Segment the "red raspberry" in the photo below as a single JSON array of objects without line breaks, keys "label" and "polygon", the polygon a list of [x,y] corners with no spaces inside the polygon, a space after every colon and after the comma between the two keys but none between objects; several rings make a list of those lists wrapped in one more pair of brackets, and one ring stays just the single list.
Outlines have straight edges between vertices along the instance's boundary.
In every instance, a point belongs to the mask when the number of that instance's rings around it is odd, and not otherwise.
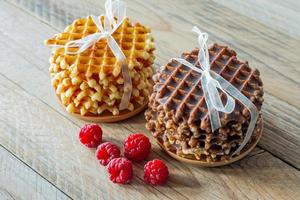
[{"label": "red raspberry", "polygon": [[120,152],[119,148],[116,145],[109,142],[106,142],[99,145],[96,151],[96,156],[100,163],[101,164],[105,166],[114,158],[119,158],[120,156]]},{"label": "red raspberry", "polygon": [[100,126],[96,124],[85,124],[80,130],[79,134],[79,138],[81,142],[81,143],[90,148],[96,148],[102,141],[102,130]]},{"label": "red raspberry", "polygon": [[126,139],[124,143],[124,154],[127,158],[138,162],[144,160],[149,154],[151,150],[151,144],[149,140],[145,135],[141,134],[130,134]]},{"label": "red raspberry", "polygon": [[130,182],[132,178],[133,174],[133,171],[132,162],[126,158],[122,158],[116,158],[112,159],[106,167],[109,174],[109,177],[112,182],[116,183],[125,184]]},{"label": "red raspberry", "polygon": [[154,160],[147,162],[144,167],[144,181],[149,184],[156,185],[160,185],[164,184],[167,180],[169,175],[169,172],[167,167],[164,163],[164,162],[158,159],[154,159]]}]

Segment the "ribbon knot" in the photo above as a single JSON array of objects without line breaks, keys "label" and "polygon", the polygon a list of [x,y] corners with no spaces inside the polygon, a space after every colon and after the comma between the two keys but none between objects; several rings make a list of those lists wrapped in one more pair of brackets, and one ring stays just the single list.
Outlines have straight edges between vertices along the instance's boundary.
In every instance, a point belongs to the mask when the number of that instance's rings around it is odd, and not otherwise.
[{"label": "ribbon knot", "polygon": [[[258,112],[256,107],[251,101],[229,82],[221,76],[213,71],[210,70],[209,53],[207,43],[208,38],[208,34],[201,32],[198,27],[193,27],[192,31],[198,34],[198,42],[200,47],[198,55],[198,61],[200,68],[182,58],[172,58],[182,64],[201,74],[200,76],[202,88],[206,103],[210,120],[212,131],[213,132],[221,127],[219,112],[228,113],[232,113],[235,107],[235,99],[239,101],[250,111],[250,115],[251,119],[243,142],[239,147],[232,155],[238,154],[244,147],[250,139],[252,134],[255,127],[256,122],[258,118]],[[224,106],[219,91],[221,91],[225,96],[227,100]]]},{"label": "ribbon knot", "polygon": [[[120,26],[126,18],[126,4],[118,0],[107,0],[105,4],[104,27],[101,22],[100,16],[98,17],[91,15],[92,20],[96,26],[99,32],[94,33],[87,36],[81,39],[67,42],[65,46],[59,45],[50,45],[53,47],[64,48],[66,54],[78,54],[83,52],[98,41],[102,39],[106,39],[109,46],[112,52],[119,62],[121,66],[124,83],[124,90],[122,98],[118,109],[123,110],[128,108],[131,96],[132,90],[132,81],[127,66],[126,57],[112,35]],[[71,48],[78,48],[76,51],[72,50],[73,51],[68,50]]]},{"label": "ribbon knot", "polygon": [[111,33],[104,31],[106,32],[102,32],[104,38],[109,38],[107,37],[111,36]]}]

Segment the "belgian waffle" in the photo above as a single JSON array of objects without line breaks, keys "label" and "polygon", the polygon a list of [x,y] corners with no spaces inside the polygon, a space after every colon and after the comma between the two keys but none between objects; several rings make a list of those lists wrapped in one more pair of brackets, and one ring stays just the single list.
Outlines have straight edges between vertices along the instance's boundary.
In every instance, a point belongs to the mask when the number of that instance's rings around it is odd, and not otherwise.
[{"label": "belgian waffle", "polygon": [[[108,46],[106,39],[101,39],[82,53],[73,55],[66,54],[64,48],[59,48],[54,51],[50,61],[50,72],[52,83],[61,102],[65,106],[69,112],[76,113],[83,115],[100,115],[105,112],[109,112],[114,115],[118,115],[119,111],[118,107],[123,93],[124,87],[120,64]],[[131,111],[147,102],[152,89],[152,67],[154,60],[154,44],[150,29],[138,23],[132,24],[127,17],[117,30],[112,35],[121,48],[126,57],[130,76],[132,77],[132,83],[133,89],[128,110]],[[95,33],[99,31],[90,16],[76,20],[61,33],[46,41],[46,45],[65,45],[67,42],[83,38],[88,35]],[[104,16],[101,16],[100,20],[103,25]],[[78,48],[70,48],[69,51],[74,51]]]},{"label": "belgian waffle", "polygon": [[[147,127],[159,141],[162,141],[166,148],[176,152],[180,156],[210,162],[219,161],[225,159],[229,159],[231,154],[243,140],[250,120],[249,111],[240,102],[236,101],[236,106],[233,112],[229,114],[220,113],[221,128],[212,134],[207,108],[200,81],[200,74],[172,59],[169,63],[161,68],[154,77],[154,91],[150,98],[149,109],[146,111]],[[237,59],[236,52],[226,47],[215,44],[209,48],[210,62],[211,70],[219,74],[237,88],[255,104],[258,110],[260,110],[263,102],[263,89],[258,70],[250,68],[247,62],[243,62]],[[199,63],[197,63],[199,49],[196,49],[189,53],[183,53],[181,57],[193,64],[199,67]],[[225,95],[220,92],[221,100],[226,101]]]}]

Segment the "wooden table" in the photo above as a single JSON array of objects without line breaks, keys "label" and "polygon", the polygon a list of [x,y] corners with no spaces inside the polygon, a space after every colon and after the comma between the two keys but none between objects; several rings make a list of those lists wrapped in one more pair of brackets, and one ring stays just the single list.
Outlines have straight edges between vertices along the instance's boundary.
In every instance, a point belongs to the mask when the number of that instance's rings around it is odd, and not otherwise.
[{"label": "wooden table", "polygon": [[[157,52],[156,67],[167,62],[169,58],[178,56],[183,51],[189,50],[196,46],[196,37],[189,31],[194,24],[210,34],[210,41],[229,45],[239,53],[239,58],[250,61],[250,66],[258,68],[261,72],[265,90],[263,113],[265,121],[263,138],[253,152],[243,160],[232,165],[218,168],[201,168],[183,164],[170,158],[151,140],[154,148],[150,158],[159,158],[167,161],[171,174],[168,183],[162,187],[153,187],[144,184],[142,178],[144,162],[134,165],[135,174],[132,184],[121,186],[109,182],[104,168],[99,165],[94,157],[94,152],[81,145],[77,138],[78,130],[85,122],[71,117],[60,107],[51,88],[48,71],[48,59],[51,51],[43,45],[43,40],[60,31],[74,19],[91,14],[103,14],[104,0],[1,0],[0,5],[0,114],[0,199],[42,199],[182,199],[300,199],[300,67],[300,2],[293,0],[200,0],[150,0],[146,1],[128,0],[128,14],[132,20],[139,21],[151,27],[156,40]],[[144,132],[150,136],[144,125],[144,115],[140,115],[119,123],[109,124],[101,124],[105,133],[104,139],[113,141],[120,146],[127,135],[133,132]]]}]

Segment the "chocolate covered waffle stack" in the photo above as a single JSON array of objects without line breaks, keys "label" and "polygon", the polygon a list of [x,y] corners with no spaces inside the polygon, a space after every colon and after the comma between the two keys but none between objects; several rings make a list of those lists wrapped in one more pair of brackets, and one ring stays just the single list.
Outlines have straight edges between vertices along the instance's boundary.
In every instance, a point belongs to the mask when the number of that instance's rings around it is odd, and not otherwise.
[{"label": "chocolate covered waffle stack", "polygon": [[[221,127],[212,133],[210,121],[200,79],[200,74],[188,67],[181,64],[172,59],[169,63],[161,68],[154,77],[154,91],[150,98],[149,107],[145,114],[147,122],[146,127],[150,130],[157,141],[169,154],[178,159],[207,166],[213,166],[222,165],[234,161],[236,156],[231,156],[243,141],[250,121],[250,115],[248,109],[235,99],[236,104],[233,112],[228,114],[219,112],[220,117]],[[250,68],[247,62],[243,62],[237,59],[236,52],[227,47],[215,44],[209,48],[209,55],[210,69],[220,75],[228,81],[253,102],[260,112],[263,100],[263,87],[258,70]],[[256,144],[261,134],[262,126],[261,114],[260,114],[255,128],[250,140],[240,153],[241,155],[253,148]],[[199,49],[194,49],[191,53],[182,53],[182,58],[199,68],[198,57]],[[223,103],[226,103],[226,97],[223,92],[219,92]]]},{"label": "chocolate covered waffle stack", "polygon": [[[71,53],[67,53],[65,48],[58,48],[54,50],[50,62],[50,73],[52,84],[60,101],[68,112],[87,117],[109,116],[127,115],[121,119],[128,117],[128,113],[134,112],[147,104],[149,96],[152,90],[152,67],[154,60],[154,44],[150,29],[138,23],[132,24],[127,17],[118,28],[112,35],[112,36],[122,51],[126,58],[127,68],[132,81],[132,92],[127,109],[121,111],[119,107],[122,96],[124,92],[124,78],[122,74],[122,66],[108,45],[107,38],[104,38],[97,41],[84,51],[75,55],[71,52],[79,50],[78,48],[70,46],[69,50]],[[79,40],[91,35],[99,32],[99,30],[91,17],[87,17],[76,20],[61,33],[46,41],[46,45],[51,46],[65,46],[69,41]],[[108,118],[101,121],[115,121],[122,118]],[[98,19],[104,27],[104,15]]]}]

